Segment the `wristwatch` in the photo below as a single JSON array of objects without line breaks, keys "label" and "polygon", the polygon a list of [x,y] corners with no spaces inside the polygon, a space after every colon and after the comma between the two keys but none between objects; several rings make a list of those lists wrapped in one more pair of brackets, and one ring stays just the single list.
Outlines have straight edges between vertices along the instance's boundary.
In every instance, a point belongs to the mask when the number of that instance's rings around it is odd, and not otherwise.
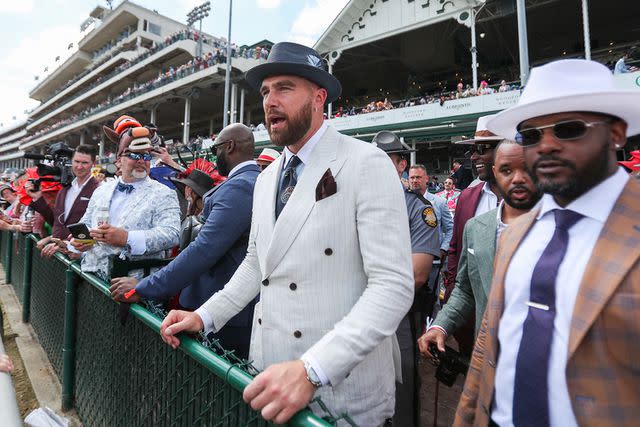
[{"label": "wristwatch", "polygon": [[323,385],[315,371],[311,365],[305,360],[303,360],[304,365],[307,376],[306,377],[309,382],[317,388],[319,388]]}]

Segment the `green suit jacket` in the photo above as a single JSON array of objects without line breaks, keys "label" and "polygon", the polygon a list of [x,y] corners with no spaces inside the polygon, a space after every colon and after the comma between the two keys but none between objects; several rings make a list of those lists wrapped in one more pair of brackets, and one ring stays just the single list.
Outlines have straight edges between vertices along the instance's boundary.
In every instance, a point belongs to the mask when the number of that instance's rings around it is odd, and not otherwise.
[{"label": "green suit jacket", "polygon": [[433,325],[442,327],[448,334],[452,334],[467,322],[475,311],[475,335],[477,336],[486,305],[492,279],[494,258],[496,249],[497,208],[468,220],[464,230],[462,247],[460,251],[459,261],[455,287],[449,299],[437,316]]}]

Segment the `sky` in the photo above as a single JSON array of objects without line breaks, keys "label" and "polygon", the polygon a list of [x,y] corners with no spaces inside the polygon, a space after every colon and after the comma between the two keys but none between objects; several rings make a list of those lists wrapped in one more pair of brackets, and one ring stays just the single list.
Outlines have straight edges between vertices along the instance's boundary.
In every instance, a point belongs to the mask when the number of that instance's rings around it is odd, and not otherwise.
[{"label": "sky", "polygon": [[[97,5],[108,6],[105,0],[1,0],[0,5],[0,37],[3,41],[0,45],[0,95],[3,101],[0,105],[0,130],[12,127],[27,118],[25,111],[35,108],[39,103],[29,98],[28,93],[36,84],[35,76],[45,77],[44,68],[48,67],[49,73],[71,53],[67,48],[69,44],[80,39],[80,25]],[[233,5],[231,41],[239,45],[250,44],[266,39],[273,42],[292,41],[312,46],[349,0],[234,0]],[[186,13],[206,0],[134,0],[133,2],[181,22],[186,22]],[[229,0],[211,0],[211,13],[203,22],[203,31],[211,35],[227,37],[228,28]],[[113,8],[117,7],[122,1],[113,0]],[[61,56],[61,61],[55,62],[56,56]]]}]

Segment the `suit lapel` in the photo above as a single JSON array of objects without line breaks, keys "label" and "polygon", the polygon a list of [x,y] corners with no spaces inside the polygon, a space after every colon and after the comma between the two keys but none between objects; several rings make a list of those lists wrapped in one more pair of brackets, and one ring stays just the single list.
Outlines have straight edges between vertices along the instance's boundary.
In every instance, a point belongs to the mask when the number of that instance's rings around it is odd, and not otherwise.
[{"label": "suit lapel", "polygon": [[490,342],[487,348],[489,353],[490,360],[497,360],[498,346],[498,330],[499,322],[503,312],[504,306],[504,281],[508,267],[515,252],[530,229],[536,218],[538,211],[537,209],[518,218],[502,233],[499,245],[499,251],[496,255],[494,261],[494,273],[487,306],[487,322]]},{"label": "suit lapel", "polygon": [[640,205],[638,201],[640,197],[640,183],[630,178],[606,222],[591,255],[582,279],[573,312],[569,342],[569,358],[574,353],[588,331],[628,272],[637,261],[640,255]]},{"label": "suit lapel", "polygon": [[[315,203],[315,189],[320,179],[327,169],[331,167],[334,178],[338,171],[336,160],[337,143],[339,136],[333,128],[329,127],[312,152],[309,161],[306,165],[293,193],[274,225],[270,245],[265,258],[265,276],[269,275],[282,258],[295,239],[310,213]],[[270,210],[269,215],[275,219],[275,199],[277,191],[278,181],[276,176],[272,181],[274,186],[269,193],[271,197],[267,206]]]},{"label": "suit lapel", "polygon": [[476,230],[479,245],[476,245],[476,253],[485,255],[478,259],[478,267],[481,277],[484,292],[488,297],[490,287],[493,269],[493,261],[495,257],[496,245],[497,220],[495,214],[489,217],[485,215],[478,217]]},{"label": "suit lapel", "polygon": [[[76,197],[69,212],[68,218],[64,222],[65,226],[69,218],[71,218],[73,213],[78,209],[78,205],[81,201],[81,197],[90,197],[90,192],[93,193],[93,182],[94,178],[90,177]],[[65,187],[65,192],[63,196],[66,198],[66,192],[69,188]]]}]

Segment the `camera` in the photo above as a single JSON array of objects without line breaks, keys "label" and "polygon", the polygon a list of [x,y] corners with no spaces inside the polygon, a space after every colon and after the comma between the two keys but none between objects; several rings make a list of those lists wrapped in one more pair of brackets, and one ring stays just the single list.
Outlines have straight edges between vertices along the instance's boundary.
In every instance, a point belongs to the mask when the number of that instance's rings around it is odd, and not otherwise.
[{"label": "camera", "polygon": [[22,156],[27,159],[39,160],[40,161],[37,165],[37,172],[40,178],[36,180],[30,180],[34,185],[34,189],[39,189],[40,183],[44,181],[59,182],[64,186],[70,185],[74,178],[71,166],[71,159],[74,153],[73,149],[63,142],[58,142],[51,145],[47,150],[47,154],[43,155],[38,153],[26,153]]},{"label": "camera", "polygon": [[445,348],[445,352],[441,352],[434,343],[429,344],[429,351],[434,357],[437,363],[437,367],[435,375],[437,380],[450,387],[455,383],[458,374],[466,375],[468,368],[468,361],[458,352],[447,346]]}]

